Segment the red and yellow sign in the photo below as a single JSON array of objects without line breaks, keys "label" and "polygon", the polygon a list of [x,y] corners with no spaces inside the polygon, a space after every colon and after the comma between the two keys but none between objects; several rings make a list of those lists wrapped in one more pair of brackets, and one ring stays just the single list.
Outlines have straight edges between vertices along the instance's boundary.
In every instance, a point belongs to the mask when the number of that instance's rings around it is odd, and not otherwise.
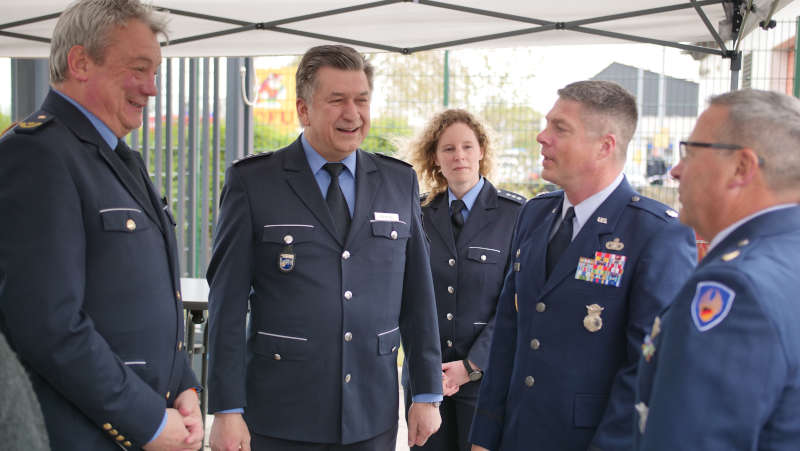
[{"label": "red and yellow sign", "polygon": [[296,110],[295,79],[296,67],[283,67],[272,69],[256,69],[256,75],[259,83],[257,100],[254,110],[255,120],[260,123],[265,123],[283,127],[298,127],[298,122]]}]

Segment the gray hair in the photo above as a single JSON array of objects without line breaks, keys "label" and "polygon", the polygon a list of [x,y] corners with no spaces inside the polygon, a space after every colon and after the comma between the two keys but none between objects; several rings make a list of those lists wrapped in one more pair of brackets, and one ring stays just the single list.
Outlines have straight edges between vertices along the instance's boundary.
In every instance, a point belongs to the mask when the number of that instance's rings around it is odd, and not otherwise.
[{"label": "gray hair", "polygon": [[373,86],[373,66],[359,53],[353,48],[342,45],[323,45],[311,48],[304,54],[298,66],[296,74],[296,96],[309,104],[316,84],[316,75],[321,67],[329,67],[344,70],[364,71],[371,91]]},{"label": "gray hair", "polygon": [[718,139],[726,143],[752,148],[763,160],[762,169],[765,181],[770,188],[775,191],[796,190],[800,184],[800,114],[800,100],[785,94],[759,90],[745,89],[711,97],[709,101],[711,106],[727,107],[728,118],[720,129]]},{"label": "gray hair", "polygon": [[617,138],[617,155],[619,160],[624,161],[628,145],[635,131],[638,119],[638,115],[635,97],[617,83],[598,80],[586,80],[572,83],[557,91],[560,98],[574,101],[580,103],[590,115],[597,117],[587,118],[600,123],[591,124],[584,120],[584,125],[603,133],[610,130]]},{"label": "gray hair", "polygon": [[105,50],[109,43],[108,35],[116,26],[124,26],[130,19],[139,20],[146,24],[154,34],[166,35],[166,16],[155,14],[152,6],[141,3],[140,0],[78,0],[73,3],[60,15],[53,32],[49,62],[51,83],[65,82],[68,71],[68,53],[73,46],[79,45],[84,47],[93,61],[99,64],[103,63]]}]

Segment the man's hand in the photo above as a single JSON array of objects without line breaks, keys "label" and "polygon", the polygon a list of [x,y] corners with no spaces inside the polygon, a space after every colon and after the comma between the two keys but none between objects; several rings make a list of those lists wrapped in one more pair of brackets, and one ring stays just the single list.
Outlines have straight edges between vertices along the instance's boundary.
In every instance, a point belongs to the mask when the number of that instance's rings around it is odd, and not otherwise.
[{"label": "man's hand", "polygon": [[489,450],[479,445],[473,444],[471,448],[471,451],[489,451]]},{"label": "man's hand", "polygon": [[187,440],[191,435],[184,422],[184,418],[178,410],[171,408],[166,409],[167,415],[167,422],[159,435],[153,440],[148,443],[142,448],[147,451],[171,451],[176,450],[185,451],[194,451],[199,449],[203,445],[200,443],[187,443]]},{"label": "man's hand", "polygon": [[469,382],[469,377],[462,361],[457,361],[446,362],[442,364],[443,380],[443,390],[445,396],[452,396],[457,392],[460,386]]},{"label": "man's hand", "polygon": [[432,403],[412,403],[408,415],[408,447],[424,445],[428,438],[439,429],[441,422],[441,417],[438,408]]},{"label": "man's hand", "polygon": [[250,451],[250,434],[244,419],[240,413],[217,413],[215,415],[210,434],[210,444],[212,451]]},{"label": "man's hand", "polygon": [[202,446],[202,441],[204,433],[204,428],[198,395],[194,389],[187,389],[178,396],[175,401],[174,406],[184,418],[184,423],[189,433],[189,437],[185,441],[186,444],[197,445],[196,449]]}]

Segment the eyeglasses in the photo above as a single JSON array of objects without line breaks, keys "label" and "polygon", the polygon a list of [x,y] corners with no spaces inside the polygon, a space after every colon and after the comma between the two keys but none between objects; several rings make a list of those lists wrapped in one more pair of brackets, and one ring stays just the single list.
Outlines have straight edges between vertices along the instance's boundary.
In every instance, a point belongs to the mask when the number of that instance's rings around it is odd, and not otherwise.
[{"label": "eyeglasses", "polygon": [[696,147],[709,148],[721,150],[740,150],[744,148],[743,146],[719,143],[698,142],[694,141],[679,141],[679,155],[681,160],[685,160],[688,154],[688,147],[691,146]]}]

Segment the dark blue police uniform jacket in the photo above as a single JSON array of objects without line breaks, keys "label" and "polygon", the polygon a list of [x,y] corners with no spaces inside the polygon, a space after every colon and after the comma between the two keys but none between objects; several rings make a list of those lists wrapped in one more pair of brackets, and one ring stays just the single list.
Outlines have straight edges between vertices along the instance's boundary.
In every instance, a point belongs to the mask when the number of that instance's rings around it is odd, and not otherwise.
[{"label": "dark blue police uniform jacket", "polygon": [[[696,256],[693,233],[674,218],[677,214],[665,205],[638,195],[624,179],[587,221],[554,268],[550,278],[545,280],[545,260],[548,238],[563,203],[563,191],[536,196],[523,207],[513,241],[514,257],[500,297],[488,369],[482,382],[476,415],[472,426],[471,441],[492,450],[620,450],[632,447],[634,383],[639,349],[646,331],[655,316],[675,294],[694,266]],[[593,281],[581,280],[577,276],[587,278],[587,265],[595,272]]]},{"label": "dark blue police uniform jacket", "polygon": [[765,213],[744,223],[711,250],[661,318],[660,325],[652,329],[639,370],[636,427],[636,450],[661,450],[694,449],[711,451],[752,450],[787,451],[800,449],[800,305],[800,273],[796,268],[800,252],[800,206]]},{"label": "dark blue police uniform jacket", "polygon": [[[343,244],[337,236],[328,208],[308,164],[299,139],[283,150],[242,159],[227,171],[213,256],[207,273],[210,286],[210,346],[209,403],[211,412],[243,407],[249,428],[257,434],[295,441],[348,444],[372,438],[396,426],[398,418],[397,351],[402,340],[406,356],[411,366],[412,393],[442,393],[441,372],[435,306],[429,261],[429,251],[422,227],[416,173],[407,165],[397,160],[357,150],[356,203],[349,233]],[[244,324],[249,300],[251,316],[247,335]]]},{"label": "dark blue police uniform jacket", "polygon": [[[518,212],[525,200],[522,196],[502,190],[498,190],[486,179],[456,243],[454,238],[447,191],[439,194],[423,209],[423,225],[431,244],[431,264],[438,315],[442,362],[458,361],[467,358],[483,370],[488,364],[490,346],[498,297],[509,265],[511,240]],[[453,397],[473,404],[477,398],[480,382],[467,382]]]},{"label": "dark blue police uniform jacket", "polygon": [[148,193],[141,192],[128,169],[82,113],[59,95],[50,91],[41,109],[0,140],[0,268],[0,325],[18,355],[31,372],[34,388],[39,398],[53,449],[88,450],[139,448],[153,437],[174,397],[187,388],[198,385],[183,348],[183,310],[180,300],[178,263],[172,222],[148,180]]}]

